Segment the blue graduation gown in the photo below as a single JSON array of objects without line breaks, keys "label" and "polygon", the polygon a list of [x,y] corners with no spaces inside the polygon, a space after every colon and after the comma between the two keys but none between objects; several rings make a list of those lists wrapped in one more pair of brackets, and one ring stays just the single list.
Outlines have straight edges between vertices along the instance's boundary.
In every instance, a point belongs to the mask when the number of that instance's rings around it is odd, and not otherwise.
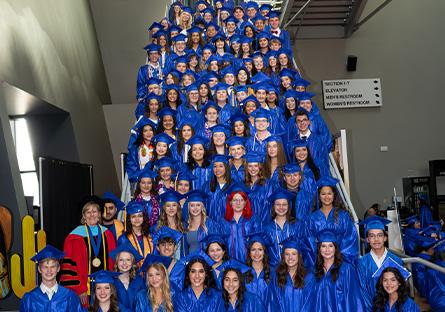
[{"label": "blue graduation gown", "polygon": [[[193,106],[185,104],[187,102],[183,102],[183,104],[178,107],[177,110],[176,120],[179,122],[179,121],[184,119],[195,120],[199,120],[201,117],[201,113],[196,110]],[[196,129],[194,129],[195,131],[196,133]]]},{"label": "blue graduation gown", "polygon": [[277,266],[280,262],[282,249],[280,245],[282,241],[283,241],[290,237],[295,236],[300,237],[302,233],[302,225],[298,222],[292,223],[286,222],[282,228],[273,220],[265,225],[263,228],[263,232],[274,243],[268,247],[268,251],[270,266],[273,267]]},{"label": "blue graduation gown", "polygon": [[219,112],[219,120],[221,124],[225,124],[228,125],[231,116],[236,113],[236,108],[231,106],[230,103],[226,103],[221,109]]},{"label": "blue graduation gown", "polygon": [[[150,299],[147,294],[147,290],[140,290],[136,295],[134,304],[133,309],[132,311],[137,312],[152,312],[152,306],[150,300]],[[158,312],[164,312],[166,311],[163,303],[159,307]]]},{"label": "blue graduation gown", "polygon": [[[358,260],[357,265],[357,274],[359,278],[360,288],[364,307],[366,311],[372,311],[373,297],[374,299],[376,289],[376,285],[380,276],[372,277],[372,276],[378,269],[377,265],[374,261],[370,253],[368,253]],[[401,259],[389,251],[384,259],[391,258],[398,263],[403,266]]]},{"label": "blue graduation gown", "polygon": [[196,178],[197,179],[192,181],[193,186],[193,190],[204,190],[205,185],[209,182],[211,177],[212,171],[210,167],[200,167],[196,164],[191,170],[191,171]]},{"label": "blue graduation gown", "polygon": [[136,295],[139,291],[144,290],[146,291],[146,287],[143,279],[141,276],[137,275],[130,283],[127,290],[121,281],[117,278],[115,278],[115,285],[120,305],[121,304],[127,308],[132,311]]},{"label": "blue graduation gown", "polygon": [[[312,274],[307,274],[305,278],[305,286],[302,288],[295,288],[291,279],[291,277],[288,273],[287,276],[286,284],[282,289],[278,284],[276,275],[271,282],[269,291],[267,299],[267,310],[270,312],[277,312],[300,311],[311,311],[305,307],[305,303],[308,298],[308,294],[311,288],[314,279]],[[323,310],[318,310],[314,309],[313,311],[325,311]]]},{"label": "blue graduation gown", "polygon": [[324,229],[329,229],[336,235],[337,241],[340,245],[340,250],[343,255],[344,259],[350,263],[354,263],[357,258],[359,253],[358,248],[358,237],[356,229],[347,211],[342,209],[338,213],[338,218],[336,221],[334,215],[335,208],[332,209],[327,218],[324,215],[320,209],[311,213],[305,221],[305,227],[306,233],[304,236],[304,240],[306,244],[312,251],[310,254],[310,260],[311,265],[314,265],[317,252],[317,247],[316,238],[318,232]]},{"label": "blue graduation gown", "polygon": [[[422,297],[426,297],[429,291],[428,282],[428,280],[426,276],[427,268],[426,266],[420,263],[413,263],[412,266],[412,270],[414,286],[415,286],[419,293]],[[424,259],[428,261],[432,261],[432,257],[427,254],[421,253],[417,255],[417,256]]]},{"label": "blue graduation gown", "polygon": [[248,194],[253,212],[259,219],[262,224],[264,224],[271,221],[271,205],[268,200],[269,196],[273,193],[273,188],[271,184],[267,183],[264,185],[260,185],[257,183],[250,187],[250,193]]},{"label": "blue graduation gown", "polygon": [[[248,291],[245,291],[243,301],[241,307],[241,311],[246,312],[266,312],[265,307],[262,300],[255,294]],[[226,311],[231,312],[239,311],[238,308],[239,302],[237,301],[234,308],[229,302],[228,309],[227,307]]]},{"label": "blue graduation gown", "polygon": [[237,223],[233,218],[230,222],[224,220],[222,223],[225,231],[229,236],[227,239],[228,246],[227,247],[228,255],[233,258],[241,262],[246,262],[247,254],[247,236],[252,233],[258,233],[261,229],[261,225],[258,218],[254,215],[249,219],[245,219],[242,215]]},{"label": "blue graduation gown", "polygon": [[300,189],[294,199],[294,203],[293,207],[294,211],[294,214],[298,221],[299,220],[303,220],[307,218],[310,214],[313,206],[314,196],[314,194],[310,192],[303,188],[300,188]]},{"label": "blue graduation gown", "polygon": [[79,312],[84,311],[80,303],[79,297],[72,291],[58,284],[58,289],[50,301],[47,295],[41,291],[40,287],[37,287],[32,290],[24,295],[20,302],[20,311],[23,312],[64,312],[62,311],[71,312]]},{"label": "blue graduation gown", "polygon": [[420,207],[420,217],[421,227],[424,228],[428,227],[430,225],[434,222],[432,215],[431,208],[426,205],[424,205]]},{"label": "blue graduation gown", "polygon": [[225,184],[222,189],[217,182],[216,188],[214,193],[210,189],[210,182],[204,186],[204,191],[207,195],[206,205],[206,209],[209,216],[214,220],[219,220],[224,217],[226,208],[226,201],[227,195],[224,191],[231,185]]},{"label": "blue graduation gown", "polygon": [[[433,311],[445,311],[445,275],[437,271],[428,268],[426,277],[429,281],[430,287],[429,287],[427,295],[428,302],[430,306]],[[445,263],[441,261],[437,264],[445,268]]]},{"label": "blue graduation gown", "polygon": [[[410,298],[408,297],[402,307],[401,312],[420,312],[420,310],[416,303]],[[397,302],[396,301],[390,309],[389,305],[389,299],[385,306],[385,312],[397,312],[396,306]]]},{"label": "blue graduation gown", "polygon": [[174,296],[174,302],[175,312],[221,312],[225,311],[224,307],[224,303],[220,292],[212,288],[204,290],[198,299],[190,286],[188,288],[180,292]]},{"label": "blue graduation gown", "polygon": [[230,168],[233,181],[243,184],[244,182],[245,173],[245,169],[243,165],[241,165],[237,170],[236,167],[233,165],[231,165]]},{"label": "blue graduation gown", "polygon": [[266,281],[264,275],[265,275],[264,270],[257,277],[257,275],[254,269],[252,267],[251,271],[253,276],[253,280],[249,283],[246,283],[246,290],[252,293],[257,294],[259,298],[263,301],[264,304],[266,304],[266,299],[268,295],[270,282],[272,281],[273,277],[273,272],[274,272],[272,268],[270,269],[269,278],[269,282]]},{"label": "blue graduation gown", "polygon": [[343,262],[339,270],[338,276],[336,281],[332,283],[332,267],[318,282],[316,279],[312,287],[310,287],[310,292],[307,303],[311,310],[312,311],[333,311],[352,312],[363,311],[363,309],[357,275],[354,267],[347,262]]},{"label": "blue graduation gown", "polygon": [[158,70],[153,71],[152,77],[148,77],[148,65],[147,64],[141,66],[138,71],[137,80],[137,94],[136,98],[139,99],[143,98],[147,93],[147,88],[146,83],[149,78],[154,78],[161,79],[162,73],[162,69],[160,65],[158,69]]},{"label": "blue graduation gown", "polygon": [[256,136],[257,135],[251,135],[247,141],[246,142],[246,150],[249,152],[255,152],[259,154],[264,157],[265,157],[266,153],[266,144],[265,140],[261,141],[260,142]]}]

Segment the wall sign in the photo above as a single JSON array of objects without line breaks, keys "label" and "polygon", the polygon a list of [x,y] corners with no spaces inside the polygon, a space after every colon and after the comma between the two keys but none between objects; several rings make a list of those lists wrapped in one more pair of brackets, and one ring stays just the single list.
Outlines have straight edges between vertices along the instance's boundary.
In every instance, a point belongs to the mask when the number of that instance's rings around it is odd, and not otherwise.
[{"label": "wall sign", "polygon": [[377,107],[382,106],[381,83],[379,78],[374,78],[372,79],[360,79],[338,80],[322,80],[322,86],[324,106],[325,109],[348,108],[371,107]]}]

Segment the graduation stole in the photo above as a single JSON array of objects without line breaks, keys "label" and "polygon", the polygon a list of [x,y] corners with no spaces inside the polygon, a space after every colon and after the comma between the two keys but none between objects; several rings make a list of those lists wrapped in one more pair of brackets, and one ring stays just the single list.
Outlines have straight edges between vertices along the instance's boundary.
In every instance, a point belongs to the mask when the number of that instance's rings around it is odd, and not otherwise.
[{"label": "graduation stole", "polygon": [[133,232],[132,234],[131,234],[127,236],[131,243],[137,250],[141,256],[145,258],[148,253],[149,255],[152,251],[152,246],[153,248],[152,241],[152,240],[150,236],[143,236],[143,251],[136,236]]},{"label": "graduation stole", "polygon": [[[92,234],[90,238],[90,234],[91,230],[88,225],[84,224],[87,237],[88,247],[88,275],[92,274],[91,273],[91,266],[92,262],[91,255],[91,239],[95,240]],[[99,241],[99,243],[97,247],[100,248],[100,244],[102,244],[103,252],[103,260],[104,270],[107,270],[107,261],[106,256],[107,254],[105,248],[105,241],[104,232],[100,227],[100,225],[96,225],[98,226],[98,231],[99,231],[98,235],[101,235]],[[90,277],[88,277],[87,286],[87,294],[89,295],[91,294],[90,285]],[[96,250],[94,250],[95,256],[94,254],[95,258],[93,261],[97,259],[98,259],[96,253],[98,254],[98,250],[97,248],[97,252]]]}]

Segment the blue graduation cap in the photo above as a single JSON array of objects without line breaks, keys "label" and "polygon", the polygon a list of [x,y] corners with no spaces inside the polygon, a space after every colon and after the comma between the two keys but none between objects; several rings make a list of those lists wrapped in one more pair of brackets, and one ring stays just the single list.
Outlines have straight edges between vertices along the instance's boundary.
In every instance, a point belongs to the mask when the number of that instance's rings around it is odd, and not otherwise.
[{"label": "blue graduation cap", "polygon": [[152,36],[157,39],[158,39],[162,36],[166,37],[168,42],[169,38],[169,36],[168,32],[163,29],[162,29],[158,31]]},{"label": "blue graduation cap", "polygon": [[298,95],[297,91],[296,91],[292,89],[289,89],[291,90],[288,90],[284,93],[284,97],[285,99],[290,98],[294,98],[297,102],[298,100]]},{"label": "blue graduation cap", "polygon": [[153,137],[152,140],[155,145],[161,142],[167,144],[168,146],[174,142],[175,142],[175,140],[165,133],[160,133]]},{"label": "blue graduation cap", "polygon": [[249,118],[246,115],[240,112],[237,112],[230,117],[230,122],[233,126],[234,123],[238,121],[244,122]]},{"label": "blue graduation cap", "polygon": [[[179,86],[175,84],[167,84],[169,85],[165,85],[165,87],[164,87],[167,92],[171,90],[176,90],[178,92],[182,91],[180,90],[180,86]],[[182,73],[181,74],[182,76]]]},{"label": "blue graduation cap", "polygon": [[291,141],[288,143],[288,147],[293,151],[296,149],[294,148],[303,147],[307,147],[307,141],[299,138],[298,139]]},{"label": "blue graduation cap", "polygon": [[163,80],[159,79],[152,77],[153,78],[149,78],[146,82],[146,85],[149,86],[154,84],[157,85],[159,85],[163,82],[161,81]]},{"label": "blue graduation cap", "polygon": [[157,246],[159,241],[163,239],[168,238],[172,239],[176,244],[178,244],[183,236],[181,232],[174,230],[166,226],[162,226],[159,230],[154,233],[152,237],[154,247],[155,246]]},{"label": "blue graduation cap", "polygon": [[173,190],[167,190],[167,191],[160,195],[160,196],[162,203],[169,202],[174,202],[179,203],[180,201],[184,196]]},{"label": "blue graduation cap", "polygon": [[228,164],[230,159],[232,159],[232,157],[231,156],[223,155],[214,155],[212,158],[212,163],[221,162],[227,164]]},{"label": "blue graduation cap", "polygon": [[158,169],[169,167],[173,169],[175,168],[175,160],[169,157],[165,156],[155,162],[155,167],[156,165]]},{"label": "blue graduation cap", "polygon": [[250,95],[244,99],[240,104],[240,106],[245,106],[247,103],[252,102],[256,105],[257,109],[260,105],[258,101],[254,95]]},{"label": "blue graduation cap", "polygon": [[270,111],[265,109],[261,107],[260,107],[253,111],[251,115],[256,119],[261,118],[265,118],[269,120],[270,120]]},{"label": "blue graduation cap", "polygon": [[152,43],[147,45],[143,49],[147,51],[147,53],[155,52],[160,53],[161,49],[161,46],[157,44]]},{"label": "blue graduation cap", "polygon": [[244,57],[242,60],[244,64],[249,63],[253,63],[253,61],[252,57]]},{"label": "blue graduation cap", "polygon": [[106,283],[110,284],[114,284],[115,278],[116,278],[122,273],[117,272],[107,271],[103,270],[101,270],[96,272],[89,275],[91,279],[91,283],[96,284]]},{"label": "blue graduation cap", "polygon": [[268,89],[270,84],[269,85],[268,81],[262,81],[264,82],[260,82],[253,85],[253,88],[255,92],[258,92],[259,90],[263,90],[267,92]]},{"label": "blue graduation cap", "polygon": [[262,155],[259,154],[255,152],[251,151],[250,151],[244,157],[247,163],[263,163],[264,160]]},{"label": "blue graduation cap", "polygon": [[176,65],[181,63],[186,64],[187,64],[187,58],[184,54],[184,56],[180,56],[175,58],[174,60],[174,64]]},{"label": "blue graduation cap", "polygon": [[221,70],[221,75],[224,76],[228,74],[230,74],[235,75],[236,73],[235,69],[232,66],[229,66],[225,67],[225,68]]},{"label": "blue graduation cap", "polygon": [[241,44],[246,43],[250,43],[254,40],[252,38],[245,36],[241,36],[240,41]]},{"label": "blue graduation cap", "polygon": [[200,27],[194,26],[192,27],[187,31],[189,35],[190,34],[197,33],[201,34],[202,33],[202,29]]},{"label": "blue graduation cap", "polygon": [[139,253],[133,246],[131,243],[125,243],[119,245],[113,250],[109,253],[109,256],[117,262],[117,256],[122,252],[126,252],[132,254],[135,260],[135,263],[137,263],[142,260],[144,259]]},{"label": "blue graduation cap", "polygon": [[274,193],[270,195],[268,199],[270,203],[274,203],[276,200],[281,199],[286,199],[290,204],[295,195],[295,194],[286,190],[282,188],[278,188]]},{"label": "blue graduation cap", "polygon": [[250,189],[246,187],[243,183],[235,182],[234,181],[225,191],[224,190],[225,194],[229,194],[233,193],[242,192],[247,194],[250,193]]},{"label": "blue graduation cap", "polygon": [[[237,85],[239,86],[235,86],[234,89],[236,93],[241,92],[246,92],[247,94],[248,90],[248,87],[245,85]],[[242,69],[247,71],[243,66]],[[239,73],[239,70],[238,71]]]},{"label": "blue graduation cap", "polygon": [[234,259],[229,259],[221,264],[218,268],[218,270],[222,272],[226,270],[234,269],[240,271],[243,275],[252,269],[248,266]]},{"label": "blue graduation cap", "polygon": [[226,24],[232,22],[236,24],[238,23],[238,21],[234,16],[230,16],[228,17],[223,21],[226,23]]},{"label": "blue graduation cap", "polygon": [[270,34],[264,31],[259,32],[256,36],[256,38],[257,40],[265,38],[265,39],[270,40]]},{"label": "blue graduation cap", "polygon": [[369,229],[370,230],[381,230],[385,231],[385,226],[386,226],[391,223],[391,220],[378,216],[372,216],[367,218],[360,222],[359,223],[359,224],[364,226],[365,228],[365,232],[367,233]]},{"label": "blue graduation cap", "polygon": [[197,179],[197,178],[191,171],[186,168],[182,168],[177,174],[173,175],[172,174],[172,179],[176,180],[177,181],[187,181],[191,183],[192,181]]},{"label": "blue graduation cap", "polygon": [[132,215],[137,213],[144,212],[145,211],[145,207],[141,202],[131,201],[127,204],[127,210],[126,208],[127,214],[128,215]]},{"label": "blue graduation cap", "polygon": [[171,25],[168,30],[170,35],[170,37],[172,32],[176,32],[180,33],[182,30],[182,28],[176,25]]},{"label": "blue graduation cap", "polygon": [[64,253],[51,245],[47,244],[43,249],[30,259],[30,260],[35,262],[37,263],[42,261],[46,259],[51,259],[60,260],[64,258]]},{"label": "blue graduation cap", "polygon": [[259,57],[263,58],[265,56],[259,51],[255,51],[251,56],[253,59]]},{"label": "blue graduation cap", "polygon": [[206,137],[198,135],[195,135],[189,139],[186,143],[187,144],[191,146],[192,146],[196,144],[200,144],[204,146],[204,148],[207,148],[210,142],[210,140]]},{"label": "blue graduation cap", "polygon": [[207,44],[203,46],[201,50],[203,51],[205,50],[209,50],[213,53],[215,53],[215,48],[214,46],[210,44]]},{"label": "blue graduation cap", "polygon": [[264,141],[266,144],[272,142],[284,143],[283,142],[281,136],[277,134],[278,135],[272,135],[266,138]]},{"label": "blue graduation cap", "polygon": [[270,238],[271,237],[267,236],[264,232],[255,232],[257,233],[252,233],[248,235],[247,236],[248,240],[248,244],[249,248],[251,247],[253,243],[257,242],[261,244],[267,248],[273,245],[273,243]]},{"label": "blue graduation cap", "polygon": [[245,4],[246,9],[253,8],[257,10],[259,9],[259,6],[257,2],[253,1],[250,1]]},{"label": "blue graduation cap", "polygon": [[272,5],[269,4],[269,3],[265,3],[261,5],[259,9],[261,11],[271,11],[272,9]]},{"label": "blue graduation cap", "polygon": [[150,178],[153,180],[157,177],[157,173],[151,170],[150,167],[151,163],[147,163],[144,168],[139,171],[138,174],[137,178],[139,181],[143,178]]},{"label": "blue graduation cap", "polygon": [[188,93],[192,91],[198,91],[199,89],[197,84],[195,83],[194,83],[190,84],[190,85],[186,87],[186,92]]},{"label": "blue graduation cap", "polygon": [[212,14],[210,15],[214,16],[214,10],[210,7],[208,7],[206,8],[200,12],[204,15],[203,16],[206,14]]},{"label": "blue graduation cap", "polygon": [[235,145],[240,145],[244,147],[245,145],[246,139],[245,137],[233,136],[226,140],[226,144],[230,147],[237,146]]},{"label": "blue graduation cap", "polygon": [[237,34],[235,34],[230,37],[230,41],[231,45],[233,43],[240,43],[241,37],[241,35]]},{"label": "blue graduation cap", "polygon": [[187,264],[196,259],[200,259],[206,262],[209,267],[213,267],[211,266],[215,263],[203,250],[199,250],[192,253],[191,253],[185,257],[184,258]]},{"label": "blue graduation cap", "polygon": [[221,62],[221,57],[219,55],[213,54],[207,59],[205,64],[208,65],[212,62],[216,61],[219,65]]},{"label": "blue graduation cap", "polygon": [[280,11],[275,10],[271,11],[273,10],[269,11],[268,16],[270,18],[280,17],[281,13]]},{"label": "blue graduation cap", "polygon": [[227,39],[225,35],[223,33],[219,32],[212,38],[212,42],[214,43],[218,40],[226,41],[225,40]]},{"label": "blue graduation cap", "polygon": [[221,133],[221,132],[225,134],[227,139],[230,135],[231,128],[226,125],[220,124],[218,124],[208,129],[213,133],[211,134],[217,133]]},{"label": "blue graduation cap", "polygon": [[166,116],[171,116],[175,117],[177,112],[169,107],[164,107],[157,114],[159,118],[162,118]]},{"label": "blue graduation cap", "polygon": [[300,77],[296,79],[295,79],[294,84],[295,88],[297,86],[304,86],[306,89],[310,84],[310,82]]},{"label": "blue graduation cap", "polygon": [[163,25],[161,23],[157,22],[153,22],[147,29],[150,31],[156,28],[161,29],[163,29]]},{"label": "blue graduation cap", "polygon": [[206,29],[207,31],[209,27],[214,27],[216,31],[219,31],[220,27],[213,21],[210,21],[210,22],[206,24]]},{"label": "blue graduation cap", "polygon": [[260,13],[258,13],[255,15],[256,16],[252,18],[252,22],[254,22],[254,23],[259,20],[264,21],[267,19]]},{"label": "blue graduation cap", "polygon": [[215,234],[210,234],[201,239],[200,242],[203,243],[203,250],[207,249],[208,246],[213,243],[218,243],[223,244],[227,246],[227,244],[226,239],[229,235],[222,233],[219,233]]},{"label": "blue graduation cap", "polygon": [[185,35],[181,33],[177,35],[172,38],[171,40],[176,43],[177,42],[182,42],[180,41],[186,42],[187,36],[185,36]]},{"label": "blue graduation cap", "polygon": [[190,127],[195,128],[196,125],[198,120],[185,117],[178,122],[177,127],[178,130],[183,128],[184,126],[189,125]]},{"label": "blue graduation cap", "polygon": [[[191,191],[186,194],[187,202],[200,202],[205,203],[206,199],[206,194],[199,190],[194,190],[192,191]],[[185,203],[184,206],[186,206]]]},{"label": "blue graduation cap", "polygon": [[266,82],[271,80],[270,77],[265,74],[261,72],[260,72],[251,77],[251,82],[255,84],[258,84],[262,82]]},{"label": "blue graduation cap", "polygon": [[139,270],[139,272],[145,272],[147,271],[149,266],[153,264],[158,263],[164,265],[165,268],[168,268],[170,266],[172,259],[173,258],[161,256],[160,255],[148,254],[145,259],[142,265]]},{"label": "blue graduation cap", "polygon": [[300,253],[302,253],[302,247],[300,243],[293,238],[295,237],[289,237],[281,242],[280,245],[282,245],[283,250],[286,249],[294,249],[298,251]]},{"label": "blue graduation cap", "polygon": [[315,94],[307,92],[302,92],[304,93],[299,94],[298,99],[299,101],[306,100],[311,100],[315,95]]},{"label": "blue graduation cap", "polygon": [[185,12],[190,14],[191,15],[193,14],[193,10],[189,7],[187,6],[183,6],[182,8],[182,12]]},{"label": "blue graduation cap", "polygon": [[420,223],[420,220],[418,216],[416,215],[414,215],[410,217],[403,220],[403,221],[409,225],[414,225],[416,223]]},{"label": "blue graduation cap", "polygon": [[295,72],[293,70],[286,68],[285,68],[281,70],[280,75],[279,73],[280,78],[285,77],[289,77],[293,79],[295,79]]},{"label": "blue graduation cap", "polygon": [[123,209],[125,205],[125,203],[123,202],[118,198],[111,192],[108,191],[104,193],[102,197],[103,200],[109,200],[113,202],[117,209],[119,211]]},{"label": "blue graduation cap", "polygon": [[325,186],[336,187],[336,186],[339,181],[336,179],[332,177],[328,176],[322,176],[317,182],[317,188],[319,189]]},{"label": "blue graduation cap", "polygon": [[331,242],[335,243],[337,242],[337,238],[335,234],[332,231],[328,229],[323,229],[317,233],[317,243],[327,242]]},{"label": "blue graduation cap", "polygon": [[150,100],[154,99],[158,101],[160,104],[162,100],[162,98],[156,94],[152,92],[150,93],[144,98],[147,104]]},{"label": "blue graduation cap", "polygon": [[232,63],[234,59],[235,58],[233,54],[229,53],[224,53],[221,58],[221,59],[223,63],[225,62]]},{"label": "blue graduation cap", "polygon": [[398,263],[390,257],[387,257],[380,268],[376,271],[374,273],[372,276],[373,278],[378,277],[380,277],[382,273],[386,268],[390,267],[398,269],[405,281],[411,276],[411,273],[405,268]]},{"label": "blue graduation cap", "polygon": [[299,165],[295,163],[289,163],[291,164],[286,164],[286,165],[282,167],[282,172],[285,174],[290,174],[294,173],[301,172],[301,169]]},{"label": "blue graduation cap", "polygon": [[428,237],[432,235],[434,233],[439,233],[441,228],[441,224],[436,225],[435,223],[434,225],[430,225],[425,228],[421,231],[418,233],[420,234]]}]

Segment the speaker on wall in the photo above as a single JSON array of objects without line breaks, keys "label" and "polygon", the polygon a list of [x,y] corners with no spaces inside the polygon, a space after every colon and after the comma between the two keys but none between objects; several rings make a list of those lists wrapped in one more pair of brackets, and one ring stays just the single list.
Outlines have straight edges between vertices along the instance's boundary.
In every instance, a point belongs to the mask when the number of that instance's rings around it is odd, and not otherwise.
[{"label": "speaker on wall", "polygon": [[356,71],[357,63],[357,56],[351,55],[349,55],[347,59],[347,71]]}]

